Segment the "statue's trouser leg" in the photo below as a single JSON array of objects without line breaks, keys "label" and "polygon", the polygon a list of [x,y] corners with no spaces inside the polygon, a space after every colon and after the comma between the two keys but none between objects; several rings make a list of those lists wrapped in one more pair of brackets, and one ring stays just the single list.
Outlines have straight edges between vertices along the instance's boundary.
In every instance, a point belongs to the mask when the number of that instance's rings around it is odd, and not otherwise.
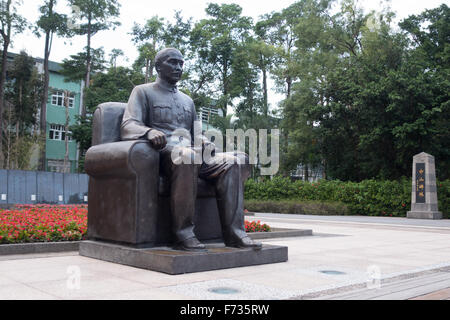
[{"label": "statue's trouser leg", "polygon": [[172,229],[178,243],[188,239],[195,237],[193,219],[194,221],[195,203],[197,195],[198,177],[198,170],[199,166],[194,164],[181,164],[177,165],[172,162],[170,156],[170,152],[169,155],[164,156],[163,170],[170,180],[170,201],[172,224]]},{"label": "statue's trouser leg", "polygon": [[244,225],[243,202],[243,187],[240,176],[240,169],[238,165],[234,165],[221,175],[216,182],[216,187],[217,201],[224,240],[227,242],[246,237]]},{"label": "statue's trouser leg", "polygon": [[[248,177],[250,172],[250,167],[248,164],[248,157],[244,154],[239,154],[241,164],[235,163],[228,165],[228,169],[218,176],[215,184],[216,188],[217,201],[222,228],[222,230],[225,242],[232,242],[238,239],[241,239],[247,236],[245,231],[244,222],[244,184]],[[238,160],[232,159],[233,163]]]}]

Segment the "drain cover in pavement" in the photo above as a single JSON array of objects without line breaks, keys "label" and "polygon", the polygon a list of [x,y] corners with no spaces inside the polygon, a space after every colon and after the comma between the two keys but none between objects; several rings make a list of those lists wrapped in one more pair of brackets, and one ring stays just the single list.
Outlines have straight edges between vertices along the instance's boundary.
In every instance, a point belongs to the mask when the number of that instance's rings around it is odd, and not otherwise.
[{"label": "drain cover in pavement", "polygon": [[209,291],[218,294],[234,294],[239,293],[239,290],[233,288],[225,287],[218,287],[216,288],[212,288],[207,291]]},{"label": "drain cover in pavement", "polygon": [[347,273],[343,272],[334,270],[321,270],[320,272],[325,274],[332,275],[343,275]]}]

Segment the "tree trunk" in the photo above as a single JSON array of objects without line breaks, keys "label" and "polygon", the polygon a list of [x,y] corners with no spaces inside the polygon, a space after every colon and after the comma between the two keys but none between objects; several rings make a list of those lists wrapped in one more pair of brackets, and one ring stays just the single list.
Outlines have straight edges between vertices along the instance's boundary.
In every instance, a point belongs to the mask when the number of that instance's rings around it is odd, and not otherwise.
[{"label": "tree trunk", "polygon": [[[50,40],[52,35],[50,30],[46,31],[45,41],[44,64],[44,87],[41,101],[40,116],[40,134],[42,141],[41,145],[41,149],[38,169],[41,171],[46,171],[46,130],[47,126],[46,115],[46,109],[48,100],[49,88],[49,59],[51,48]],[[53,15],[53,9],[54,1],[49,1],[49,16]]]},{"label": "tree trunk", "polygon": [[20,120],[23,116],[23,80],[21,79],[19,83],[19,107],[22,108],[20,116],[16,118],[16,127],[17,125],[16,136],[17,140],[18,140],[20,133]]},{"label": "tree trunk", "polygon": [[3,127],[3,123],[4,99],[4,90],[6,78],[7,64],[7,54],[9,43],[9,36],[4,34],[3,35],[3,45],[2,60],[0,78],[0,169],[2,169],[4,164],[3,145],[3,133],[4,129]]},{"label": "tree trunk", "polygon": [[[7,19],[8,21],[6,33],[5,34],[5,30],[1,30],[1,34],[3,39],[3,45],[2,60],[0,78],[0,169],[2,169],[4,165],[3,144],[3,123],[4,101],[4,91],[6,79],[7,63],[7,55],[11,37],[11,20]],[[7,13],[9,19],[10,17],[10,8],[12,0],[8,0],[4,9]]]},{"label": "tree trunk", "polygon": [[290,98],[291,94],[292,80],[292,79],[289,75],[286,79],[287,89],[287,98]]},{"label": "tree trunk", "polygon": [[149,72],[149,80],[153,77],[154,61],[153,59],[150,59]]},{"label": "tree trunk", "polygon": [[65,147],[64,166],[64,170],[62,171],[69,173],[70,171],[70,166],[68,169],[67,167],[69,164],[69,154],[68,137],[69,117],[69,96],[70,92],[66,90],[64,92],[65,118],[66,116],[64,129],[65,131]]},{"label": "tree trunk", "polygon": [[19,132],[20,128],[19,126],[19,122],[17,122],[16,125],[16,129],[15,148],[15,152],[14,165],[13,169],[16,169],[16,171],[19,167],[18,163],[18,159],[20,154],[19,147],[20,144],[19,139]]},{"label": "tree trunk", "polygon": [[[87,54],[86,67],[85,88],[89,88],[90,84],[91,62],[92,64],[91,51],[91,35],[92,37],[91,22],[92,18],[91,17],[91,13],[89,13],[88,20],[87,44]],[[81,116],[84,117],[86,116],[86,107],[84,101],[82,101],[81,106],[82,104]]]},{"label": "tree trunk", "polygon": [[[8,129],[6,134],[7,136],[7,154],[6,165],[6,169],[11,169],[10,161],[12,149],[11,144],[11,133]],[[9,105],[8,120],[8,124],[12,123],[11,122],[12,111],[12,107],[10,103]]]},{"label": "tree trunk", "polygon": [[41,147],[39,167],[39,171],[46,171],[46,131],[47,127],[46,114],[46,109],[48,100],[49,90],[49,58],[50,50],[49,46],[50,40],[50,32],[46,32],[45,48],[44,67],[44,88],[42,96],[40,112],[40,133],[42,141]]},{"label": "tree trunk", "polygon": [[265,65],[262,69],[263,79],[263,95],[264,113],[265,117],[269,116],[268,115],[268,101],[267,76],[267,71],[265,67]]},{"label": "tree trunk", "polygon": [[150,66],[149,68],[150,63],[150,59],[146,59],[146,64],[145,79],[145,83],[148,83],[149,81],[149,74]]}]

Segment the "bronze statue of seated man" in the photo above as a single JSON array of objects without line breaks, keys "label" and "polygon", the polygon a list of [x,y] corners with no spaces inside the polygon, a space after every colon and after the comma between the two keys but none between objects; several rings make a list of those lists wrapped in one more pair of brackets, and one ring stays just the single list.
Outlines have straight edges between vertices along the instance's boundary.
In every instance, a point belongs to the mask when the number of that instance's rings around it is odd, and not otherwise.
[{"label": "bronze statue of seated man", "polygon": [[[177,49],[170,48],[159,51],[155,59],[155,67],[158,74],[156,82],[137,86],[131,93],[123,118],[121,129],[121,140],[148,139],[160,153],[161,174],[168,178],[170,182],[170,200],[172,227],[175,236],[177,248],[185,250],[205,250],[205,246],[195,237],[193,220],[194,216],[198,177],[212,182],[216,188],[217,202],[225,245],[235,247],[260,249],[262,244],[251,240],[245,232],[244,223],[244,211],[243,203],[244,183],[250,174],[250,167],[247,154],[241,152],[225,153],[214,153],[215,146],[205,136],[194,136],[194,124],[197,119],[195,107],[192,99],[178,90],[176,85],[182,76],[184,60],[182,55]],[[202,151],[207,147],[213,156],[207,161],[177,161],[177,153],[184,159],[194,159],[196,155],[194,144],[194,139],[201,139]],[[192,140],[186,144],[186,140],[182,143],[175,133],[180,129],[187,131],[191,134]]]}]

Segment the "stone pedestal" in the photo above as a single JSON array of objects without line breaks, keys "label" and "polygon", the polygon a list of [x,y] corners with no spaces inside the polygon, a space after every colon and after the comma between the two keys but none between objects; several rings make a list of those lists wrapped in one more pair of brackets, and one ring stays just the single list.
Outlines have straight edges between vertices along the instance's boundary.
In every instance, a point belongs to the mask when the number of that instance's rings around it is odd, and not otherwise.
[{"label": "stone pedestal", "polygon": [[166,273],[172,275],[205,271],[229,268],[284,262],[288,261],[288,248],[283,246],[265,245],[260,250],[232,248],[213,244],[207,245],[207,251],[201,252],[178,251],[167,247],[157,247],[145,249],[140,249],[122,245],[97,241],[84,241],[80,243],[79,251],[80,255],[120,264]]},{"label": "stone pedestal", "polygon": [[434,157],[426,153],[421,153],[413,157],[412,186],[411,210],[407,214],[407,218],[418,219],[442,219],[442,213],[438,211],[437,189],[436,185],[435,164]]}]

